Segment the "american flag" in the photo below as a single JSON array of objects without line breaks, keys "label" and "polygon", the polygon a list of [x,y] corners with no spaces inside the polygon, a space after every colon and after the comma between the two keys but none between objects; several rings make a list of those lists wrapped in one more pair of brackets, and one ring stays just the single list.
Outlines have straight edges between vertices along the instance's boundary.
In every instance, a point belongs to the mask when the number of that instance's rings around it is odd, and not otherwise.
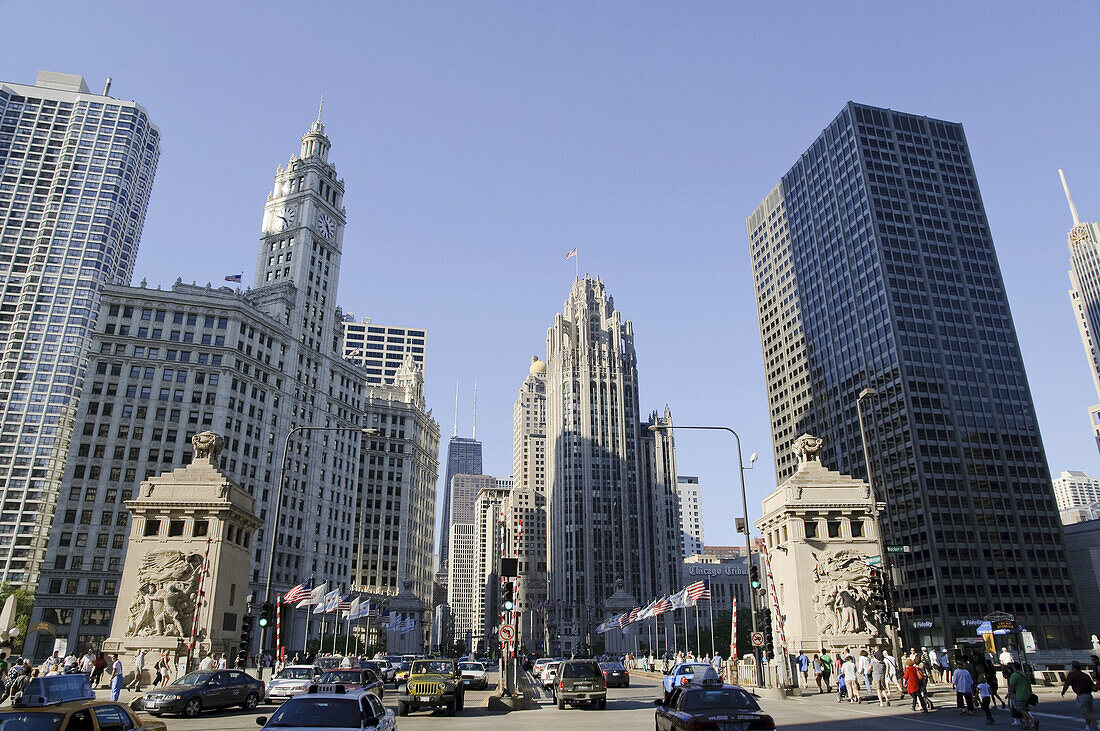
[{"label": "american flag", "polygon": [[310,593],[311,585],[311,581],[307,581],[294,587],[287,592],[283,599],[283,603],[292,603],[300,601],[308,597]]},{"label": "american flag", "polygon": [[237,274],[229,275],[225,276],[225,281],[229,282],[238,283],[242,283],[243,273]]},{"label": "american flag", "polygon": [[351,593],[342,597],[338,599],[337,610],[339,611],[346,612],[350,611],[352,603]]},{"label": "american flag", "polygon": [[637,622],[639,618],[640,608],[636,607],[630,611],[627,621],[627,624],[631,624]]},{"label": "american flag", "polygon": [[700,600],[710,600],[711,596],[707,580],[704,579],[687,586],[685,590],[687,595],[688,600],[694,603]]},{"label": "american flag", "polygon": [[568,260],[577,256],[577,248],[572,248],[565,256],[565,260]]},{"label": "american flag", "polygon": [[652,610],[653,615],[659,615],[669,611],[673,608],[672,603],[669,598],[666,596],[657,601]]}]

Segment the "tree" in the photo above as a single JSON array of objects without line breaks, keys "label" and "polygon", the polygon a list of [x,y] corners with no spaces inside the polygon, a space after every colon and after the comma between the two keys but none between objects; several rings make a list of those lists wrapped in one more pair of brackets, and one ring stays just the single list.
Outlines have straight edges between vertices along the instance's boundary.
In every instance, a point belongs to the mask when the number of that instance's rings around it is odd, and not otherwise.
[{"label": "tree", "polygon": [[[27,635],[30,615],[34,601],[34,595],[25,589],[21,589],[7,583],[1,583],[0,588],[0,609],[11,595],[16,595],[16,603],[15,626],[19,630],[18,634],[11,642],[11,649],[14,654],[22,654],[25,639]],[[6,627],[2,627],[0,632],[9,629]]]}]

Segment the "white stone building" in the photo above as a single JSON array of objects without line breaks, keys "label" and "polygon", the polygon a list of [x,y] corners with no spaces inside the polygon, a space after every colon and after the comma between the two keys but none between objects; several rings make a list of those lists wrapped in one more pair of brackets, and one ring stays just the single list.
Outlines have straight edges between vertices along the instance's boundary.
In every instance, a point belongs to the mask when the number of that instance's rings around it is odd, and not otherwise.
[{"label": "white stone building", "polygon": [[505,507],[512,487],[500,486],[495,478],[489,477],[489,483],[478,491],[474,507],[475,569],[473,580],[474,599],[472,623],[473,641],[476,648],[484,649],[497,640],[492,633],[492,628],[499,625],[498,606],[500,557],[511,556],[510,543],[512,535],[508,525]]},{"label": "white stone building", "polygon": [[478,494],[485,489],[495,489],[497,479],[488,475],[457,474],[452,478],[450,492],[451,504],[449,512],[451,516],[448,564],[447,601],[454,618],[454,640],[468,642],[470,637],[476,638],[479,634],[476,622],[481,593],[477,580],[478,569],[481,559],[476,521],[476,503]]},{"label": "white stone building", "polygon": [[680,518],[680,531],[683,556],[686,558],[703,552],[704,541],[701,517],[700,489],[699,478],[694,476],[677,476],[677,490]]},{"label": "white stone building", "polygon": [[34,86],[0,81],[0,338],[0,475],[0,581],[35,590],[60,501],[64,464],[86,377],[86,364],[104,287],[130,282],[160,150],[160,133],[140,104],[91,92],[81,76],[41,71]]},{"label": "white stone building", "polygon": [[1052,484],[1059,511],[1073,508],[1088,506],[1100,501],[1100,480],[1081,471],[1069,470],[1060,472],[1059,477],[1053,479]]}]

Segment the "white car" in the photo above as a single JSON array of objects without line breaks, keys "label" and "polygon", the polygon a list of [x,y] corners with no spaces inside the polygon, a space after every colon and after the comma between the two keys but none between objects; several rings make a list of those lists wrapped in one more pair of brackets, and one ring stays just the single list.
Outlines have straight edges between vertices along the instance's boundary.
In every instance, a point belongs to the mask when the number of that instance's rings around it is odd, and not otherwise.
[{"label": "white car", "polygon": [[281,702],[299,693],[303,692],[320,677],[322,673],[321,669],[312,665],[291,665],[284,668],[268,682],[266,692],[266,702],[271,703]]},{"label": "white car", "polygon": [[346,690],[342,685],[310,685],[306,691],[286,701],[270,718],[258,717],[255,721],[265,729],[277,728],[283,731],[316,731],[320,729],[366,731],[394,731],[397,727],[396,716],[392,710],[386,709],[374,693],[361,690]]},{"label": "white car", "polygon": [[541,658],[538,658],[533,664],[531,672],[534,678],[541,678],[541,672],[546,664],[553,661],[553,658],[545,657]]},{"label": "white car", "polygon": [[464,661],[458,663],[458,668],[460,672],[462,683],[468,687],[472,688],[487,689],[488,685],[487,672],[485,665],[479,662]]},{"label": "white car", "polygon": [[549,689],[553,687],[556,679],[558,670],[561,664],[560,661],[551,661],[544,666],[541,675],[541,684],[544,689]]}]

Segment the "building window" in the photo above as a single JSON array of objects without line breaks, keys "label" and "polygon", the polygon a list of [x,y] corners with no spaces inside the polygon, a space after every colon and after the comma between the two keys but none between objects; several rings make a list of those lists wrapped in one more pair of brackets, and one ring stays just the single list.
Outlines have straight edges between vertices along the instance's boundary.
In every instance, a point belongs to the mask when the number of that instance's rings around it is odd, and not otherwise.
[{"label": "building window", "polygon": [[208,521],[202,520],[195,520],[193,527],[193,536],[197,537],[206,536],[208,533],[208,529],[209,525]]},{"label": "building window", "polygon": [[852,537],[863,537],[864,533],[864,526],[863,521],[859,520],[851,520],[850,523],[851,533]]},{"label": "building window", "polygon": [[840,521],[828,521],[827,526],[828,533],[828,537],[832,538],[836,538],[840,537],[841,530],[841,526]]},{"label": "building window", "polygon": [[143,535],[147,537],[155,536],[159,534],[160,520],[151,519],[145,521],[144,531]]},{"label": "building window", "polygon": [[817,522],[813,520],[805,520],[804,522],[805,538],[817,538]]},{"label": "building window", "polygon": [[183,535],[184,529],[184,520],[173,520],[169,522],[168,535],[170,537],[178,537]]}]

